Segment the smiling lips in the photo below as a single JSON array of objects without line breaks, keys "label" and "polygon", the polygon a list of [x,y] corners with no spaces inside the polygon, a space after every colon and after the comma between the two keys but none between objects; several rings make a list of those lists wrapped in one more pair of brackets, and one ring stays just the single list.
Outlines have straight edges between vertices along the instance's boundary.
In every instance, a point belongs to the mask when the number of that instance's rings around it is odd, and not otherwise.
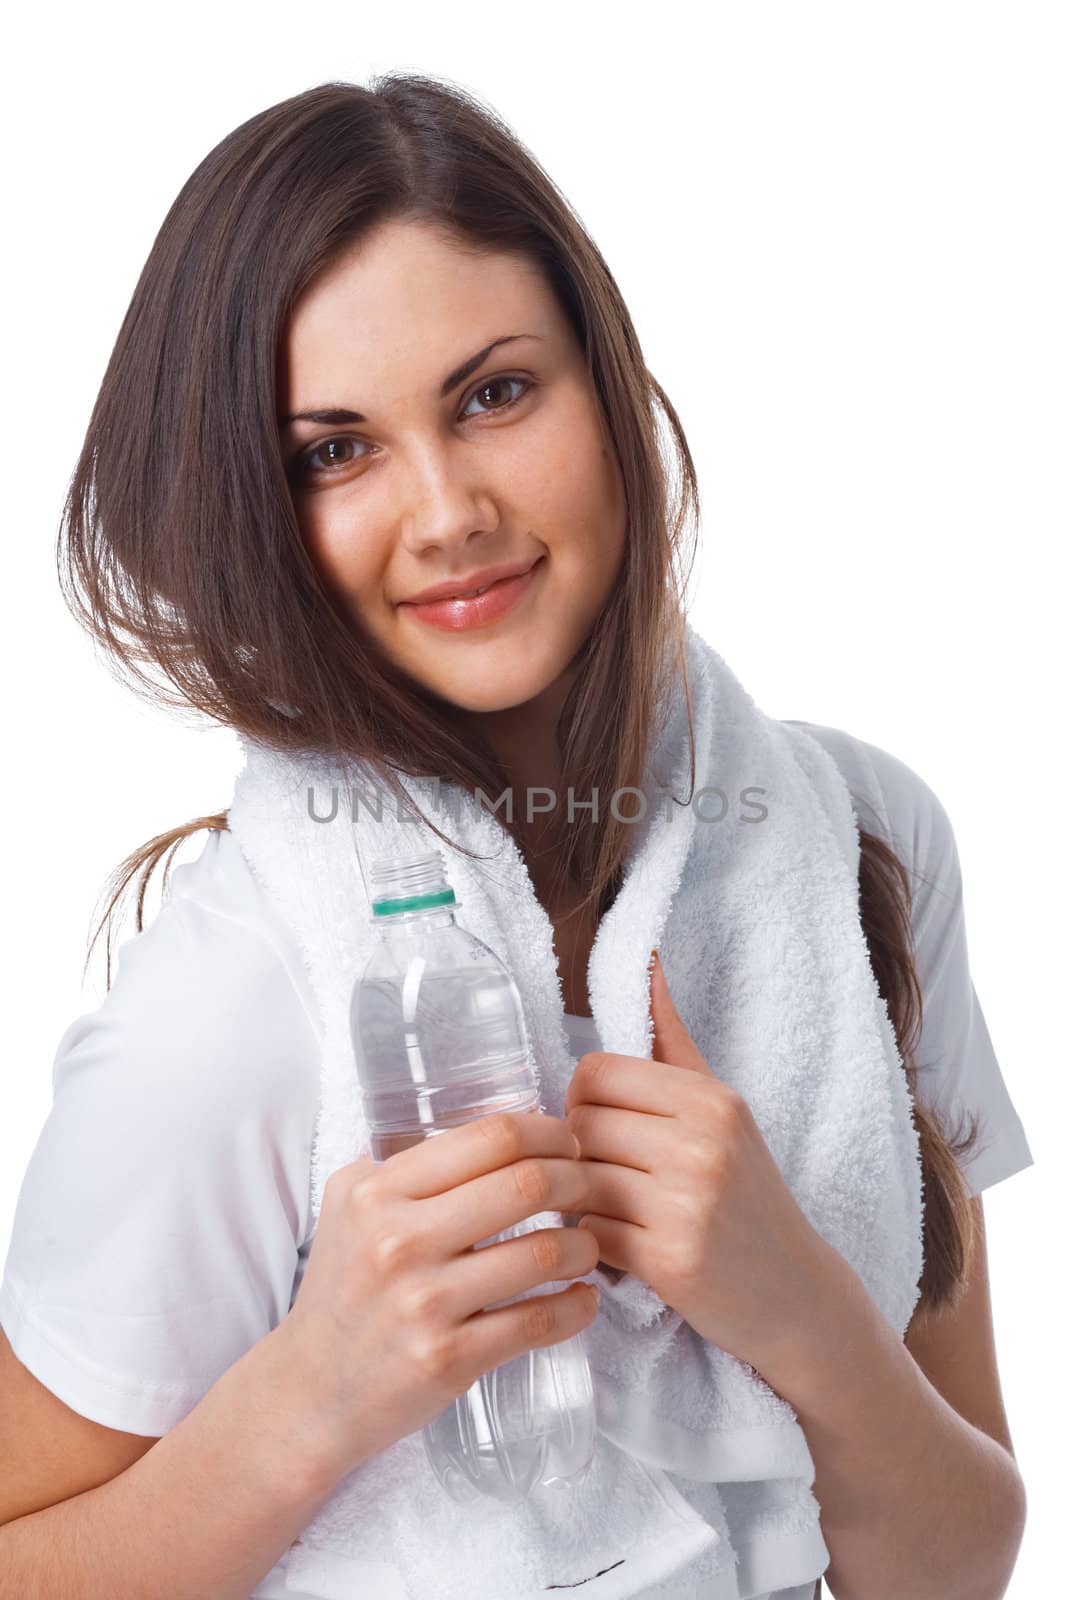
[{"label": "smiling lips", "polygon": [[534,584],[546,559],[542,556],[525,572],[494,582],[481,593],[468,598],[450,597],[422,603],[402,602],[402,609],[420,621],[447,631],[459,631],[484,626],[505,615]]},{"label": "smiling lips", "polygon": [[498,581],[520,575],[530,570],[534,563],[521,560],[487,566],[465,575],[457,580],[449,580],[429,586],[415,595],[407,597],[402,603],[423,604],[451,598],[468,598]]}]

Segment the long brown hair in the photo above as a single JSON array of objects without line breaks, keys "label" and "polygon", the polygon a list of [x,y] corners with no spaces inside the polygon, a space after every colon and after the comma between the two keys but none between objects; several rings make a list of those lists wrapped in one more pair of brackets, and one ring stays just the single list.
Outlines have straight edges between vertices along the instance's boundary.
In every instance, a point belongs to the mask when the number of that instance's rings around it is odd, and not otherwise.
[{"label": "long brown hair", "polygon": [[[309,557],[298,524],[276,418],[278,357],[293,308],[312,281],[370,230],[391,219],[422,220],[463,249],[513,253],[539,266],[579,339],[623,478],[628,527],[619,582],[583,644],[558,729],[564,785],[605,794],[642,784],[645,757],[681,648],[699,502],[694,465],[680,420],[647,366],[625,303],[598,249],[547,174],[496,113],[461,87],[419,74],[388,73],[363,86],[330,81],[287,99],[246,120],[208,153],[183,186],[157,233],[116,340],[67,496],[58,551],[61,587],[73,614],[125,671],[135,691],[174,710],[197,712],[284,752],[329,752],[341,769],[353,756],[368,763],[399,800],[397,773],[437,776],[472,793],[501,794],[509,780],[471,715],[430,691],[387,659]],[[902,1042],[921,1004],[910,951],[906,871],[886,844],[864,834],[859,894],[874,970]],[[948,1301],[969,1267],[974,1225],[954,1150],[930,1113],[916,1101],[925,1183],[923,1301],[931,1307]],[[632,828],[611,814],[595,825],[580,812],[577,826],[547,825],[539,841],[551,861],[549,901],[575,888],[599,917],[617,890]],[[110,987],[112,916],[138,872],[136,928],[141,932],[147,881],[164,855],[163,894],[176,847],[198,829],[227,827],[222,810],[155,836],[120,863],[85,962],[105,926]],[[521,819],[508,824],[522,847],[532,845]]]}]

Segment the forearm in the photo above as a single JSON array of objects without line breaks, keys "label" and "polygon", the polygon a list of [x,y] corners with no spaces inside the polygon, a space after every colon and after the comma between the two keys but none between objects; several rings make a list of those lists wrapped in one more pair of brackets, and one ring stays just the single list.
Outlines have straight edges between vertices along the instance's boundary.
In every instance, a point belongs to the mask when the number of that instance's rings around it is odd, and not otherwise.
[{"label": "forearm", "polygon": [[223,1374],[198,1405],[131,1467],[107,1483],[0,1527],[0,1600],[97,1600],[105,1594],[128,1600],[244,1600],[306,1526],[351,1463],[333,1462],[298,1396],[299,1377],[280,1327],[260,1341]]},{"label": "forearm", "polygon": [[1025,1491],[1013,1457],[995,1441],[963,1419],[934,1388],[868,1294],[859,1276],[830,1245],[821,1324],[758,1365],[767,1382],[793,1406],[808,1442],[817,1475],[813,1487],[831,1560],[825,1580],[838,1600],[1001,1600],[1014,1567],[1025,1521]]}]

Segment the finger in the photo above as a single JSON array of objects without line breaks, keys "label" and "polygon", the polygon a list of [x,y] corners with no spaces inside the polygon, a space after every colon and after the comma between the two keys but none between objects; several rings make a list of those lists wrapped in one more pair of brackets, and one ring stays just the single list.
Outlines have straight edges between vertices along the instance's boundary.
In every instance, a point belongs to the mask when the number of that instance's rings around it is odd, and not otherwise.
[{"label": "finger", "polygon": [[382,1165],[390,1186],[412,1200],[434,1197],[519,1160],[537,1156],[576,1159],[575,1137],[563,1119],[539,1112],[492,1113],[455,1126],[396,1153]]},{"label": "finger", "polygon": [[[597,1253],[595,1245],[575,1228],[541,1228],[536,1251],[531,1244],[531,1234],[500,1241],[457,1257],[449,1266],[448,1289],[451,1314],[458,1319],[490,1307],[496,1307],[531,1290],[549,1289],[590,1272],[596,1267]],[[550,1259],[555,1265],[545,1266]]]},{"label": "finger", "polygon": [[[590,1180],[601,1193],[604,1182],[626,1173],[647,1175],[675,1171],[679,1157],[680,1135],[675,1114],[647,1114],[613,1105],[599,1105],[579,1102],[568,1114],[567,1121],[579,1140],[582,1152],[581,1163],[590,1170]],[[642,1069],[649,1075],[645,1062]]]},{"label": "finger", "polygon": [[652,1247],[650,1230],[640,1225],[595,1213],[589,1213],[578,1223],[578,1230],[587,1230],[593,1233],[598,1245],[598,1263],[612,1267],[620,1271],[633,1273],[647,1283],[656,1272],[656,1264],[651,1255]]},{"label": "finger", "polygon": [[576,1108],[584,1104],[624,1109],[669,1118],[690,1113],[700,1102],[700,1088],[695,1071],[660,1062],[654,1071],[646,1058],[602,1052],[589,1052],[581,1060],[568,1086],[564,1104],[564,1114],[568,1121]]},{"label": "finger", "polygon": [[650,1008],[653,1025],[653,1042],[652,1059],[663,1064],[669,1064],[714,1077],[712,1070],[689,1033],[673,1001],[658,951],[654,951],[650,985]]}]

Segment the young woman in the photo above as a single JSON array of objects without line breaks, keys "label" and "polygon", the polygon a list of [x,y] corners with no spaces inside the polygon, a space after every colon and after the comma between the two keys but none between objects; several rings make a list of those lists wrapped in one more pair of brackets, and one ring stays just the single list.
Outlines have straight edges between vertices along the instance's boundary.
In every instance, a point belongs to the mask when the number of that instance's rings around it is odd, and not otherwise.
[{"label": "young woman", "polygon": [[[699,497],[680,419],[651,375],[610,271],[545,174],[495,116],[451,85],[393,74],[369,87],[331,82],[280,103],[236,129],[197,167],[164,220],[117,340],[69,496],[63,534],[68,598],[79,617],[149,695],[188,705],[279,752],[359,756],[382,771],[437,775],[471,793],[610,792],[641,783],[654,726],[659,672],[684,612],[686,523]],[[136,928],[103,1006],[68,1027],[55,1055],[55,1101],[24,1180],[1,1292],[0,1568],[18,1593],[289,1596],[287,1557],[341,1478],[429,1421],[486,1370],[589,1326],[598,1308],[583,1286],[495,1310],[483,1308],[527,1288],[605,1268],[641,1276],[589,1156],[609,1124],[547,1115],[506,1120],[492,1141],[470,1124],[369,1168],[310,1225],[308,1198],[319,1067],[314,998],[293,930],[264,893],[220,811],[158,836],[123,863],[106,917],[142,868]],[[856,900],[874,977],[896,1035],[919,1141],[924,1196],[920,1298],[903,1344],[825,1241],[789,1282],[797,1319],[765,1377],[795,1409],[809,1443],[835,1595],[1002,1595],[1026,1514],[995,1368],[980,1191],[1031,1163],[968,973],[958,858],[947,817],[930,788],[898,759],[842,731],[800,724],[834,758],[861,826]],[[518,806],[509,825],[551,927],[574,1058],[596,1045],[587,980],[593,941],[624,880],[634,835],[618,818]],[[755,1247],[719,1285],[720,1307],[761,1309],[770,1290],[756,1271],[792,1202],[783,1187],[774,1215],[757,1215],[774,1173],[752,1124],[746,1174],[719,1197],[715,1228]],[[525,1237],[471,1255],[470,1245],[520,1218],[513,1166],[537,1168],[542,1205],[601,1227],[560,1229],[551,1266]],[[741,1569],[713,1593],[684,1572],[636,1591],[591,1574],[586,1593],[807,1600],[822,1589],[816,1569],[756,1589]],[[424,1240],[423,1279],[448,1309],[447,1358],[419,1365],[411,1355],[441,1324],[367,1242],[386,1226],[396,1238]],[[141,923],[145,881],[161,857],[204,828],[203,853],[178,869],[155,922]],[[673,1063],[710,1076],[659,973],[651,1001]],[[676,456],[677,494],[656,436],[658,406]],[[726,1347],[722,1327],[693,1303],[692,1328]],[[486,587],[485,599],[433,599]]]}]

